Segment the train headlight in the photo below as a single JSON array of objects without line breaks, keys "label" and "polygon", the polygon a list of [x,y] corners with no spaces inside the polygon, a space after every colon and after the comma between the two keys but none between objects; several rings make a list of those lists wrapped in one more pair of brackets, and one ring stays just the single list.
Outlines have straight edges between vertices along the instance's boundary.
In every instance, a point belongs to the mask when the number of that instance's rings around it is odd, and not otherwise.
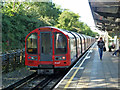
[{"label": "train headlight", "polygon": [[34,60],[34,57],[31,57],[32,60]]},{"label": "train headlight", "polygon": [[55,60],[66,60],[66,56],[55,56]]},{"label": "train headlight", "polygon": [[28,56],[28,60],[37,60],[37,56]]},{"label": "train headlight", "polygon": [[30,55],[28,58],[29,59],[31,59]]},{"label": "train headlight", "polygon": [[64,56],[61,58],[65,60],[65,56]]}]

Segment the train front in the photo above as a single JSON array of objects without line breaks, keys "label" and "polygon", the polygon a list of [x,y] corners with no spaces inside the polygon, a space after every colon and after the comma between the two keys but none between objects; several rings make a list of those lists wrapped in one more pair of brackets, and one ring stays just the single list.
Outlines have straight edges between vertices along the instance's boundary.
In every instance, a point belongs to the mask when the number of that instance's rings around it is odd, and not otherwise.
[{"label": "train front", "polygon": [[25,65],[31,68],[32,69],[34,69],[38,70],[38,73],[46,73],[46,72],[50,74],[51,73],[53,73],[54,69],[57,68],[67,68],[70,64],[70,58],[69,43],[68,36],[64,34],[64,31],[59,30],[55,28],[46,27],[42,27],[40,28],[39,28],[35,30],[34,30],[27,35],[25,41]]}]

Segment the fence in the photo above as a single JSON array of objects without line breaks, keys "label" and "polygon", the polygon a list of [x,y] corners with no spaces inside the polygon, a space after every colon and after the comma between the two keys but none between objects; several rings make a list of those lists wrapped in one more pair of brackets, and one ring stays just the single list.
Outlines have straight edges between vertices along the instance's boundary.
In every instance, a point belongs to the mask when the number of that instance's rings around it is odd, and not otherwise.
[{"label": "fence", "polygon": [[23,50],[17,49],[19,50],[14,50],[4,54],[1,54],[0,57],[2,60],[2,72],[5,73],[15,70],[16,68],[24,66],[25,60],[25,53],[24,55],[25,51],[23,48]]}]

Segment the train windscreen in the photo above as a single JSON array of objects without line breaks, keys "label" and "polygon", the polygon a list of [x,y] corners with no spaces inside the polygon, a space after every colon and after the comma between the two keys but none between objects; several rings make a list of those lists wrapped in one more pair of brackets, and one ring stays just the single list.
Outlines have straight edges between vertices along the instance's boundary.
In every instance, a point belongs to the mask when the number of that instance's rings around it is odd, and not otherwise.
[{"label": "train windscreen", "polygon": [[27,39],[27,53],[30,54],[37,54],[37,33],[32,33],[34,34],[30,34]]},{"label": "train windscreen", "polygon": [[67,38],[65,37],[66,36],[61,33],[55,33],[55,54],[65,54],[67,51]]}]

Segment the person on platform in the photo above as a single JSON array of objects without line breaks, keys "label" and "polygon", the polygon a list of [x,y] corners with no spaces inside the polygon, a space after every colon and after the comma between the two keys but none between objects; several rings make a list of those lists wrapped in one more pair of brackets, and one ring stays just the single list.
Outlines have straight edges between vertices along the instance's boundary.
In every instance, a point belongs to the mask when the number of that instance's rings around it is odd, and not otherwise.
[{"label": "person on platform", "polygon": [[111,55],[116,56],[118,52],[120,56],[120,47],[119,45],[119,49],[115,50],[113,54]]},{"label": "person on platform", "polygon": [[103,48],[105,45],[104,41],[103,40],[101,36],[99,40],[97,43],[99,52],[100,58],[100,60],[102,60],[103,52]]},{"label": "person on platform", "polygon": [[111,53],[112,49],[115,49],[115,45],[112,41],[112,45],[109,45],[109,53],[110,51]]}]

